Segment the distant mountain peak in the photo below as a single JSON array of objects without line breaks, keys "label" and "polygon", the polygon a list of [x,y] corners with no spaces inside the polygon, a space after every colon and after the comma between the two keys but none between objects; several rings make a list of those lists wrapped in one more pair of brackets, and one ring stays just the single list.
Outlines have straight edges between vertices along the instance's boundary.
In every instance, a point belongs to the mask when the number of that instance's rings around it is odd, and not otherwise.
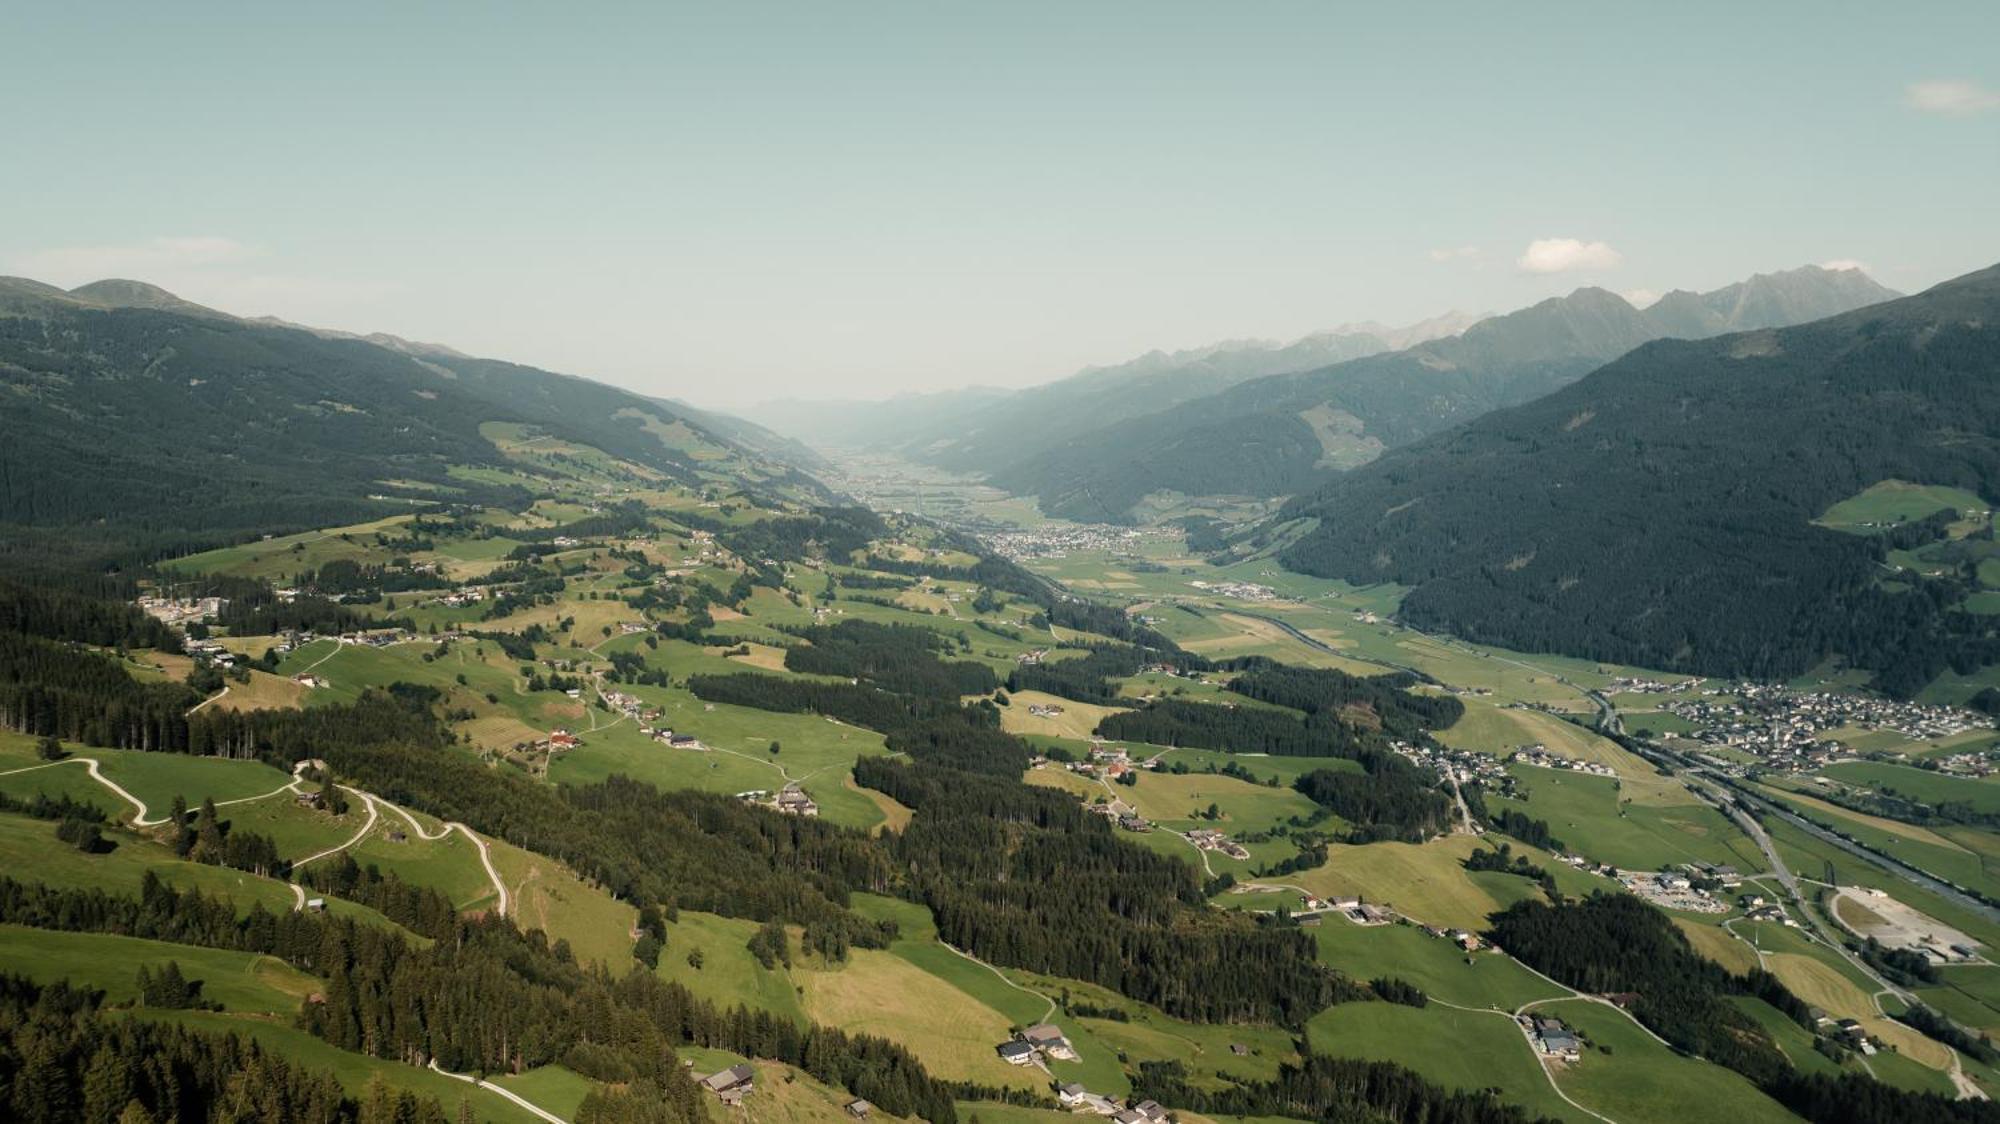
[{"label": "distant mountain peak", "polygon": [[109,278],[78,286],[68,291],[70,297],[88,304],[109,308],[143,308],[216,318],[236,319],[228,314],[184,299],[157,285],[130,279]]}]

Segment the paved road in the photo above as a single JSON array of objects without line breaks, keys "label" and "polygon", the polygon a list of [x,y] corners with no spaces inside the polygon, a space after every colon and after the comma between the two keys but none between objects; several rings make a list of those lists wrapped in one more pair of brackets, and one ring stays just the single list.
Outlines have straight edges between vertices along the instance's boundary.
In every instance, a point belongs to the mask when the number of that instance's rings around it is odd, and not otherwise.
[{"label": "paved road", "polygon": [[1757,807],[1823,842],[1854,855],[1989,921],[2000,924],[2000,910],[1915,867],[1903,863],[1895,858],[1872,851],[1823,828],[1765,797],[1736,784],[1705,765],[1693,764],[1676,757],[1671,763],[1725,788],[1740,801]]},{"label": "paved road", "polygon": [[1622,735],[1624,731],[1622,719],[1607,697],[1597,690],[1584,690],[1585,695],[1598,709],[1597,725],[1600,732],[1609,735]]},{"label": "paved road", "polygon": [[[1850,951],[1837,936],[1829,936],[1821,930],[1819,918],[1809,909],[1796,875],[1790,871],[1763,826],[1736,803],[1725,799],[1721,802],[1736,823],[1758,844],[1770,866],[1772,875],[1792,900],[1794,909],[1809,936],[1828,948],[1879,986],[1869,998],[1878,1015],[1888,1015],[1880,1000],[1882,995],[1891,995],[1907,1006],[1919,1003],[1918,997],[1884,977],[1871,965]],[[1947,1073],[1960,1099],[1988,1100],[1986,1093],[1965,1074],[1959,1052],[1950,1050],[1952,1066]],[[1764,806],[1818,836],[1837,843],[1845,842],[1786,812],[1767,801],[1760,801]],[[1699,779],[1715,787],[1712,794],[1725,795],[1720,783],[1703,774]],[[1758,955],[1761,965],[1764,955],[1759,947]],[[1864,852],[1864,856],[1872,860],[1877,857]]]}]

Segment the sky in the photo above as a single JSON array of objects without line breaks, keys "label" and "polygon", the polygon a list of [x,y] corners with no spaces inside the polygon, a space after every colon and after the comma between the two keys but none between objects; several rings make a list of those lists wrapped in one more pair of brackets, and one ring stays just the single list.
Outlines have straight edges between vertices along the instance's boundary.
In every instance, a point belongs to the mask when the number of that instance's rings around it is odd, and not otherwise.
[{"label": "sky", "polygon": [[1449,310],[1506,311],[1589,283],[1636,295],[1708,287],[1803,263],[1856,263],[1905,292],[2000,261],[2000,3],[1601,4],[951,2],[550,4],[184,3],[0,6],[0,95],[11,108],[0,167],[0,271],[69,286],[112,275],[149,281],[220,309],[354,331],[384,331],[726,408],[779,398],[871,397],[968,385],[1024,386],[1147,352],[1244,337],[1287,339],[1350,321],[1409,322]]}]

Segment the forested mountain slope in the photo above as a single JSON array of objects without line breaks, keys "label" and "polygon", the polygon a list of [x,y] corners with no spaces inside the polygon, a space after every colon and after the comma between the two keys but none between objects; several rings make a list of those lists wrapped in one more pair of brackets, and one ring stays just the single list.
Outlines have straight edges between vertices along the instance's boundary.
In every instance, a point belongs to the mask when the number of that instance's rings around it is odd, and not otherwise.
[{"label": "forested mountain slope", "polygon": [[598,383],[444,350],[393,349],[370,342],[239,320],[135,282],[100,282],[69,293],[30,281],[0,279],[0,481],[0,526],[122,527],[128,541],[158,534],[198,540],[356,520],[407,509],[411,500],[490,487],[452,475],[453,466],[503,466],[510,462],[480,428],[495,421],[526,428],[515,432],[586,444],[665,477],[686,481],[735,473],[745,481],[818,487],[664,404]]},{"label": "forested mountain slope", "polygon": [[1462,331],[1478,318],[1453,311],[1400,328],[1369,322],[1344,325],[1287,343],[1267,340],[1230,340],[1173,353],[1156,350],[1122,363],[1088,367],[1066,378],[1013,391],[979,387],[894,398],[884,402],[833,401],[769,403],[756,408],[760,419],[783,431],[824,445],[881,448],[955,471],[994,472],[1110,424],[1218,392],[1251,378],[1312,368],[1406,347]]},{"label": "forested mountain slope", "polygon": [[1454,311],[1400,329],[1373,323],[1345,326],[1282,344],[1270,341],[1230,341],[1198,349],[1169,353],[1156,351],[1119,365],[1088,368],[1069,378],[1019,391],[977,412],[908,436],[902,446],[913,457],[956,471],[1000,472],[1109,425],[1214,394],[1254,378],[1329,365],[1414,345],[1464,330],[1476,319]]},{"label": "forested mountain slope", "polygon": [[1286,565],[1317,574],[1414,585],[1401,610],[1409,622],[1515,648],[1571,653],[1675,670],[1784,678],[1837,654],[1876,671],[1890,690],[1913,691],[1950,662],[1968,668],[1996,655],[1991,619],[1957,611],[1967,589],[1957,574],[1882,586],[1884,542],[1817,527],[1810,521],[1837,501],[1888,479],[1950,485],[1988,497],[2000,494],[2000,267],[1967,276],[1914,296],[1797,327],[1758,330],[1697,342],[1657,341],[1538,401],[1488,416],[1386,456],[1291,504],[1285,515],[1317,519],[1317,527],[1282,555]]},{"label": "forested mountain slope", "polygon": [[1365,463],[1388,449],[1492,410],[1534,399],[1649,340],[1667,336],[1697,337],[1830,315],[1895,296],[1859,272],[1808,268],[1762,276],[1706,294],[1677,292],[1643,311],[1605,289],[1588,288],[1474,325],[1458,335],[1310,371],[1255,379],[1172,408],[1090,431],[1044,453],[1025,455],[995,475],[995,482],[1018,493],[1037,495],[1046,513],[1075,519],[1121,521],[1143,496],[1162,489],[1196,495],[1280,495],[1307,489],[1334,471]]}]

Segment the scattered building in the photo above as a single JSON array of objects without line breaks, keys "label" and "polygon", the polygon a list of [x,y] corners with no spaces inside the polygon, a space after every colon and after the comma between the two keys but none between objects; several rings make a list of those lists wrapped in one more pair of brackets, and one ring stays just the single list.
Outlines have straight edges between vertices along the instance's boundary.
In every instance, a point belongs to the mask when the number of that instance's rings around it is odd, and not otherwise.
[{"label": "scattered building", "polygon": [[1576,1034],[1558,1019],[1543,1017],[1526,1019],[1537,1049],[1545,1055],[1574,1061],[1581,1056],[1581,1043]]},{"label": "scattered building", "polygon": [[782,813],[810,817],[816,817],[819,813],[819,807],[803,790],[797,782],[790,782],[785,785],[775,799],[776,809]]},{"label": "scattered building", "polygon": [[738,1105],[754,1088],[754,1070],[747,1064],[738,1064],[716,1072],[700,1079],[699,1084],[702,1088],[716,1095],[725,1105]]},{"label": "scattered building", "polygon": [[1050,1058],[1063,1061],[1073,1061],[1077,1059],[1077,1055],[1070,1041],[1056,1026],[1044,1023],[1031,1026],[1022,1032],[1021,1038]]}]

